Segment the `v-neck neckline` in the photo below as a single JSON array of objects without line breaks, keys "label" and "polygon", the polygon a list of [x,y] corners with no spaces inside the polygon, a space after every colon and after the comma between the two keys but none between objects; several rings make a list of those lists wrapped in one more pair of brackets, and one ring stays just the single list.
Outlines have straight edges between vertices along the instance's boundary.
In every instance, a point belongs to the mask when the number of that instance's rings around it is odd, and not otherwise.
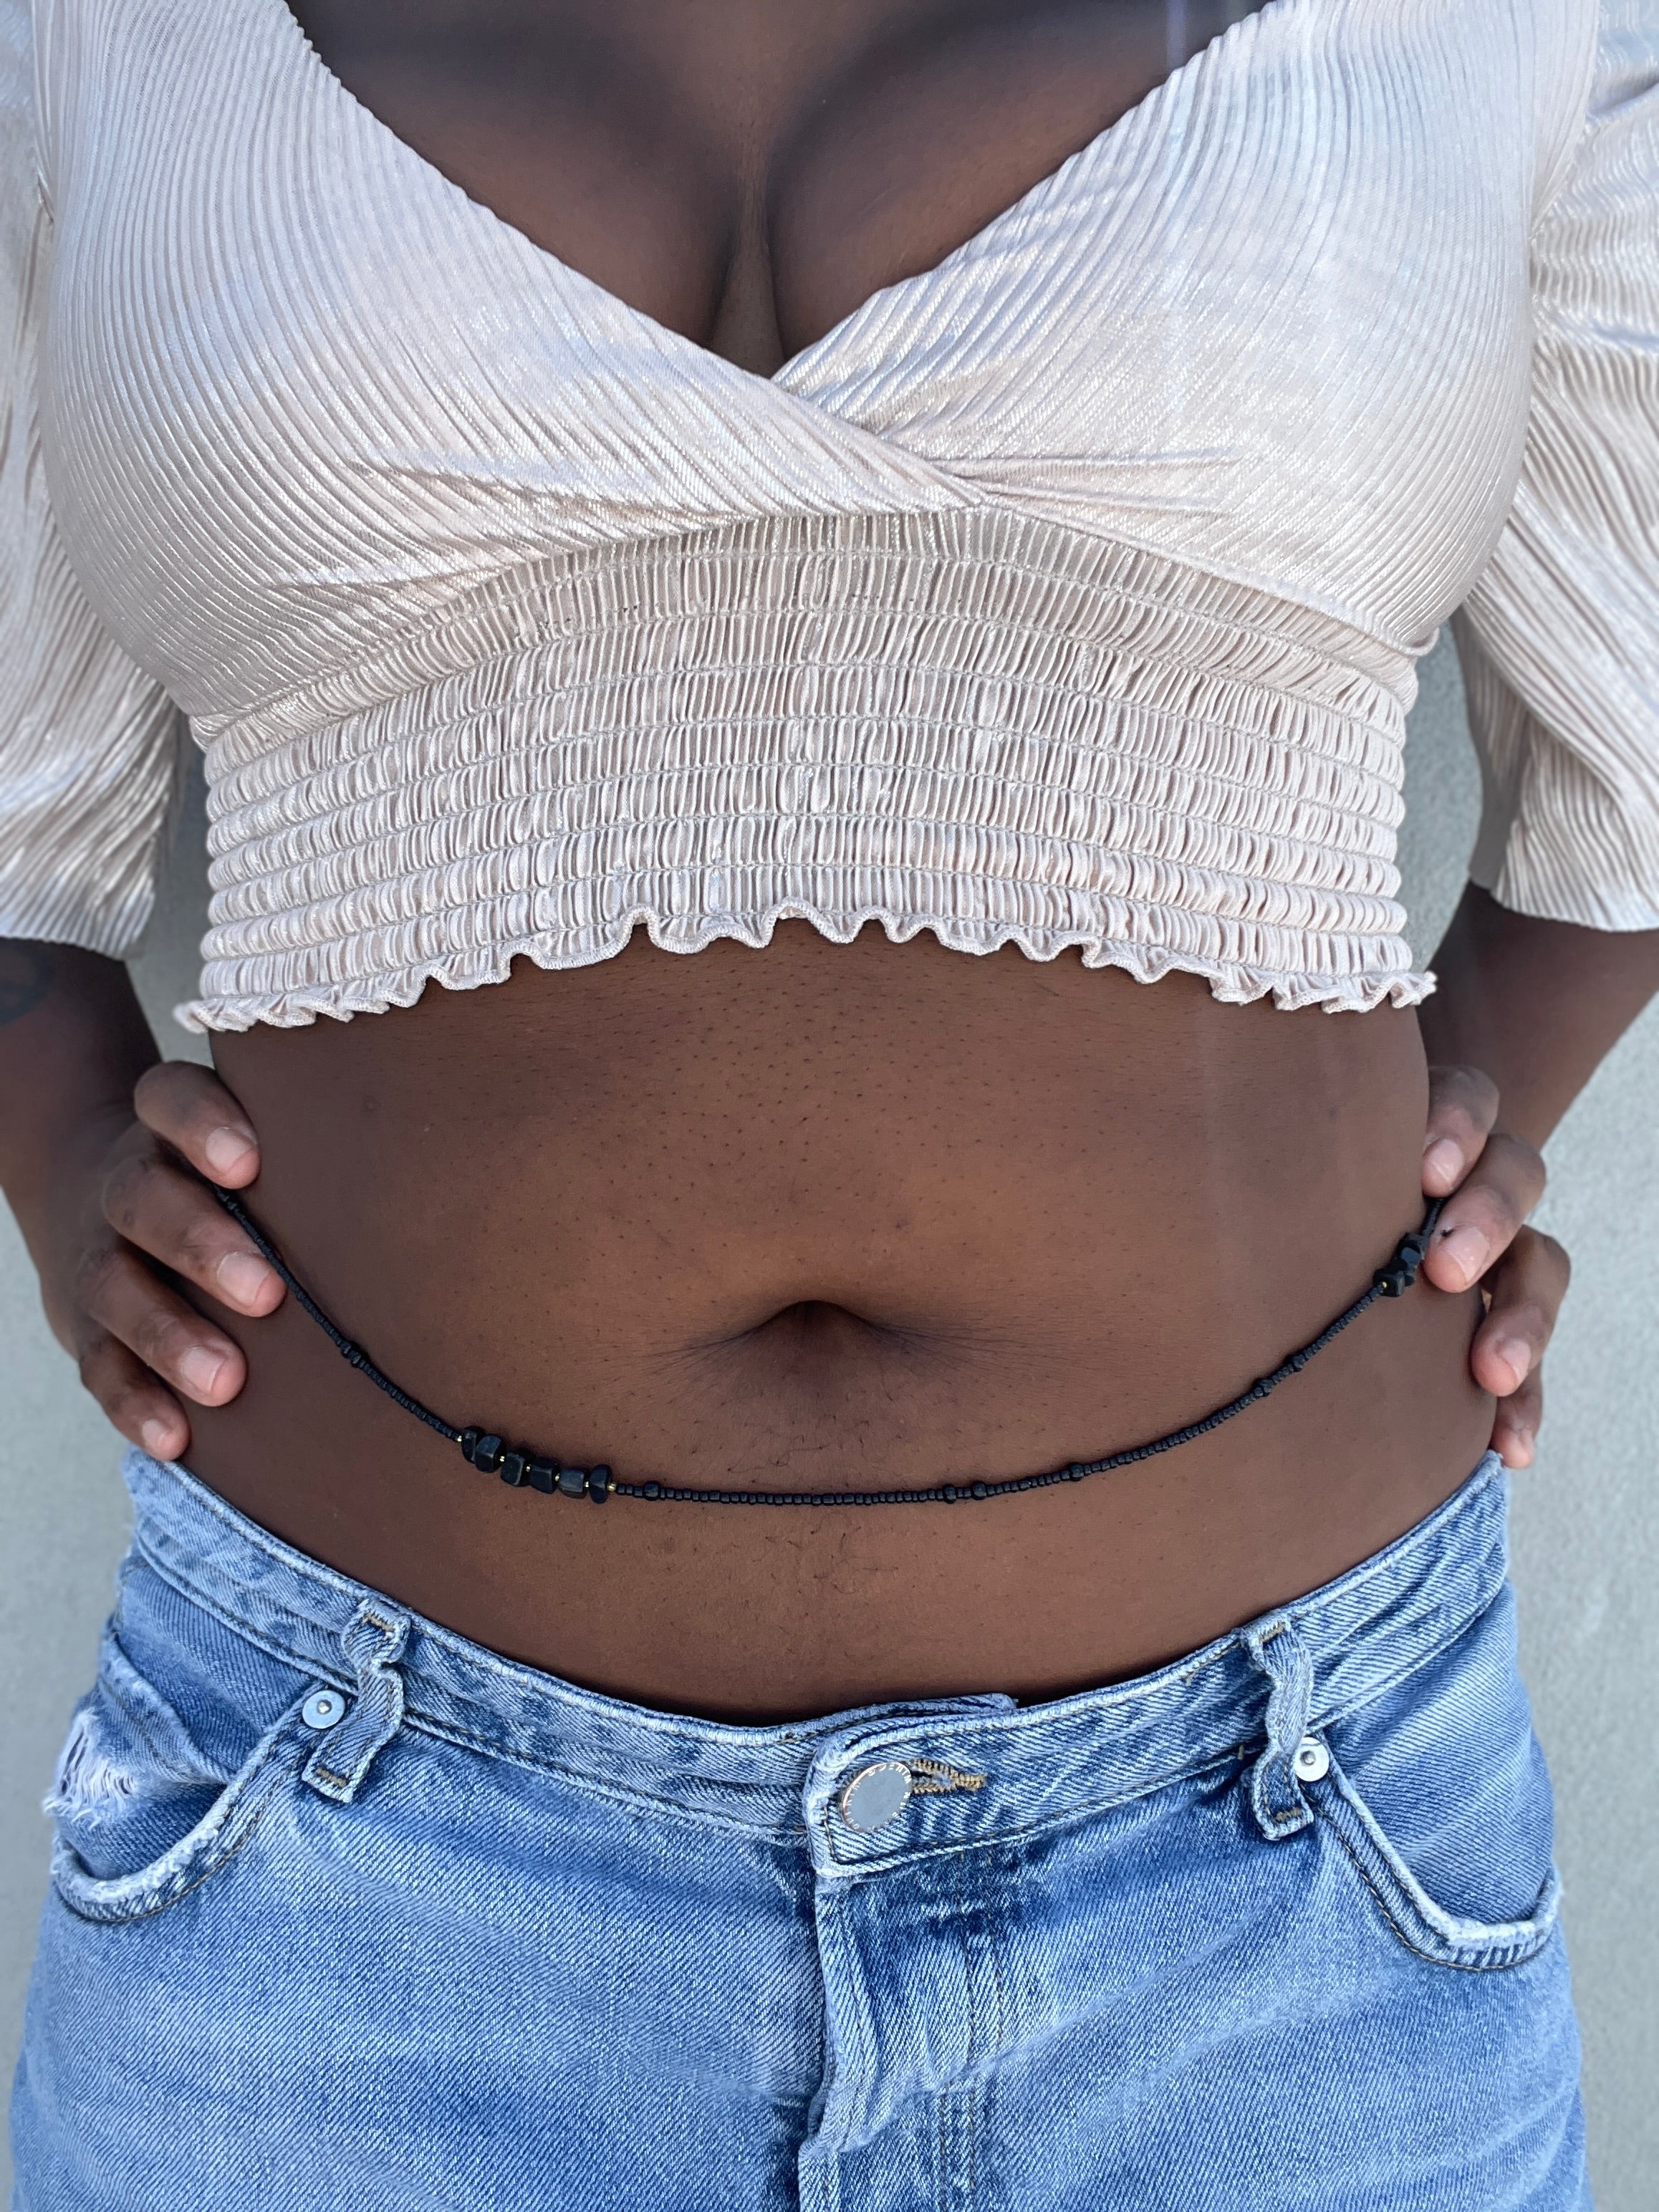
[{"label": "v-neck neckline", "polygon": [[1180,84],[1212,73],[1227,54],[1267,18],[1283,18],[1312,3],[1312,0],[1269,0],[1226,27],[1020,195],[927,268],[896,279],[866,296],[769,374],[751,370],[673,329],[563,259],[469,191],[404,137],[355,94],[321,55],[286,0],[251,0],[255,9],[269,8],[298,50],[303,66],[328,94],[364,118],[375,136],[418,173],[453,195],[495,232],[535,257],[565,283],[589,295],[608,313],[621,315],[646,332],[659,349],[689,354],[709,374],[726,375],[750,386],[790,393],[819,357],[846,339],[859,323],[892,299],[938,279],[967,257],[981,253],[1006,229],[1016,228],[1038,203],[1079,167],[1095,161]]}]

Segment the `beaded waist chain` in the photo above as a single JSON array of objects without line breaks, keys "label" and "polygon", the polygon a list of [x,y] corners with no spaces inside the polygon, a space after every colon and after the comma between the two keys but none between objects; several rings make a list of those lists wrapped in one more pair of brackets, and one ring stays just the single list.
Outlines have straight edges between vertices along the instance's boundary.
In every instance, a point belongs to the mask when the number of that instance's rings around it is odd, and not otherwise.
[{"label": "beaded waist chain", "polygon": [[1388,1262],[1375,1272],[1369,1287],[1310,1341],[1291,1352],[1233,1400],[1176,1431],[1098,1458],[1027,1476],[903,1488],[780,1492],[689,1487],[656,1480],[622,1481],[606,1467],[568,1467],[477,1425],[455,1427],[400,1388],[321,1310],[233,1192],[210,1185],[224,1210],[234,1218],[344,1358],[409,1413],[456,1445],[470,1465],[514,1486],[600,1503],[612,1497],[657,1501],[786,1508],[951,1504],[1009,1496],[1112,1472],[1159,1455],[1206,1435],[1269,1395],[1282,1381],[1293,1375],[1382,1297],[1400,1297],[1414,1283],[1443,1202],[1431,1202],[1419,1227],[1401,1239]]}]

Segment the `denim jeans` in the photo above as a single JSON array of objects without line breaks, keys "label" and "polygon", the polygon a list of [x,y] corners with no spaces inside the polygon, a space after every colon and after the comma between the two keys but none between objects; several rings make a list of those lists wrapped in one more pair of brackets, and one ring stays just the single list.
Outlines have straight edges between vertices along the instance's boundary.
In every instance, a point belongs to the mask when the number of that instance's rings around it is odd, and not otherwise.
[{"label": "denim jeans", "polygon": [[178,1470],[132,1456],[137,1527],[94,1689],[76,1715],[53,1792],[58,1838],[14,2104],[18,2212],[1562,2212],[1586,2206],[1575,2028],[1557,1912],[1550,1791],[1516,1674],[1502,1470],[1488,1457],[1446,1505],[1371,1561],[1181,1662],[1133,1681],[1030,1708],[994,1694],[881,1705],[791,1726],[733,1727],[629,1706],[505,1661],[284,1547]]}]

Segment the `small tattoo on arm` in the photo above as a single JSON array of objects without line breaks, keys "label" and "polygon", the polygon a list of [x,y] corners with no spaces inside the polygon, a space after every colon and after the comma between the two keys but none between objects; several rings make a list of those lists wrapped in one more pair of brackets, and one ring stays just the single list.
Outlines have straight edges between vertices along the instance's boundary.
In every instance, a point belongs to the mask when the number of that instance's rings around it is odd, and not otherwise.
[{"label": "small tattoo on arm", "polygon": [[30,1012],[49,994],[54,981],[55,964],[50,946],[22,940],[0,940],[0,1027],[9,1024]]}]

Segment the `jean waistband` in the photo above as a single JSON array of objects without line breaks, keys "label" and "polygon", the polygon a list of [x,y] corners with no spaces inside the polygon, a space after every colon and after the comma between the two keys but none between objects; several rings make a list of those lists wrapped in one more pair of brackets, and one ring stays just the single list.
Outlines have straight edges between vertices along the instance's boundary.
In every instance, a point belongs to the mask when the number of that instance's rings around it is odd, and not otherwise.
[{"label": "jean waistband", "polygon": [[[1030,1707],[997,1693],[886,1704],[787,1724],[744,1726],[662,1712],[603,1696],[499,1656],[303,1554],[258,1527],[181,1468],[130,1451],[123,1470],[135,1504],[134,1552],[170,1585],[270,1656],[349,1695],[365,1619],[387,1629],[402,1686],[402,1724],[641,1807],[779,1838],[805,1832],[825,1871],[872,1871],[886,1862],[1006,1839],[1108,1808],[1255,1752],[1258,1812],[1270,1820],[1275,1788],[1299,1826],[1290,1760],[1301,1737],[1369,1704],[1445,1648],[1488,1607],[1507,1573],[1507,1479],[1497,1454],[1488,1454],[1449,1500],[1391,1545],[1338,1578],[1160,1669],[1130,1680]],[[915,1777],[916,1818],[868,1833],[831,1814],[853,1778],[886,1761]]]}]

